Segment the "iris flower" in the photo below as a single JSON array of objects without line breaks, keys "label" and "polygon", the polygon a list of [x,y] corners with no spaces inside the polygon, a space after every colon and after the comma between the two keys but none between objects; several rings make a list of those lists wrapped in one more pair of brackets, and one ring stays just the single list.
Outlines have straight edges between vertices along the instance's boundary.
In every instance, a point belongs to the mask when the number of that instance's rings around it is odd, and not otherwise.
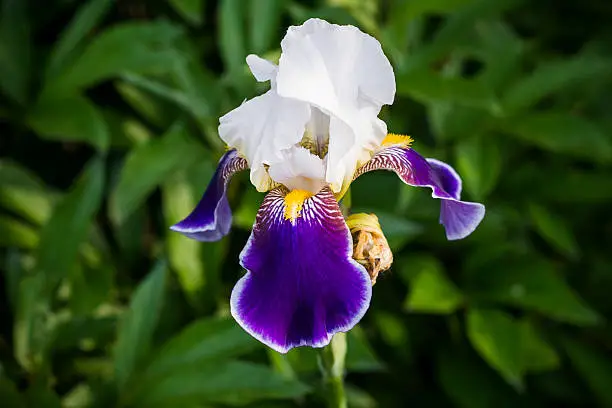
[{"label": "iris flower", "polygon": [[396,89],[393,69],[377,40],[352,26],[335,25],[319,19],[310,19],[300,26],[290,26],[281,43],[281,54],[278,65],[252,54],[245,60],[257,81],[270,81],[270,90],[245,102],[220,118],[219,135],[229,149],[220,160],[216,171],[201,200],[191,214],[171,228],[191,238],[201,241],[215,241],[227,234],[232,223],[231,211],[226,195],[227,186],[233,174],[250,168],[250,180],[258,191],[267,193],[259,210],[250,237],[240,255],[240,263],[246,272],[233,288],[230,304],[232,316],[250,335],[283,354],[295,346],[321,347],[327,345],[335,333],[349,330],[362,318],[368,307],[372,296],[372,281],[365,267],[354,259],[352,237],[338,203],[352,181],[364,173],[374,170],[394,171],[405,184],[431,188],[433,197],[441,200],[440,221],[449,240],[465,238],[476,228],[484,216],[484,205],[460,200],[461,179],[452,167],[438,160],[424,158],[411,148],[411,138],[387,133],[387,126],[378,116],[382,106],[392,104]]}]

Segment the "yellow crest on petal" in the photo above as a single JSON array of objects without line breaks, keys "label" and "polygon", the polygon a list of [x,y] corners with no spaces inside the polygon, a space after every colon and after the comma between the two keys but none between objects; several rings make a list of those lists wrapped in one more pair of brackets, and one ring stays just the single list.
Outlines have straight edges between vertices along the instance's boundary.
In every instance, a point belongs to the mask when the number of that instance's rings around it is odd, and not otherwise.
[{"label": "yellow crest on petal", "polygon": [[307,199],[314,195],[310,191],[296,189],[289,192],[284,198],[284,218],[293,222],[301,216],[301,212],[304,203],[306,199]]},{"label": "yellow crest on petal", "polygon": [[382,145],[385,146],[400,145],[405,147],[409,147],[414,142],[413,138],[407,135],[403,135],[399,134],[389,133],[382,142]]}]

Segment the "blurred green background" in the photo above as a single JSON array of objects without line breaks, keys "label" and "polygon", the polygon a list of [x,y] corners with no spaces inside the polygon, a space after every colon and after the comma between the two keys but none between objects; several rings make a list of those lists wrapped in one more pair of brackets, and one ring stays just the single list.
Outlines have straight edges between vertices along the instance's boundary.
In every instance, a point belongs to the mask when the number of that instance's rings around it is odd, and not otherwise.
[{"label": "blurred green background", "polygon": [[235,211],[233,232],[219,243],[202,244],[168,231],[169,226],[188,214],[202,193],[224,148],[216,132],[218,117],[268,87],[253,80],[244,61],[249,52],[275,59],[286,27],[314,16],[357,26],[378,38],[395,69],[398,90],[395,104],[381,113],[392,132],[412,134],[418,152],[452,163],[463,177],[465,199],[485,202],[488,211],[482,226],[464,241],[447,242],[437,220],[439,205],[426,190],[406,187],[392,173],[376,172],[362,177],[353,186],[353,209],[377,213],[395,253],[393,269],[378,279],[369,313],[348,336],[347,381],[350,407],[612,407],[612,332],[605,319],[612,311],[612,5],[609,0],[319,0],[218,0],[1,0],[0,25],[0,406],[5,407],[322,407],[322,381],[313,349],[297,349],[282,357],[246,335],[228,315],[229,292],[243,272],[237,262],[262,197],[241,173],[231,184],[230,200]]}]

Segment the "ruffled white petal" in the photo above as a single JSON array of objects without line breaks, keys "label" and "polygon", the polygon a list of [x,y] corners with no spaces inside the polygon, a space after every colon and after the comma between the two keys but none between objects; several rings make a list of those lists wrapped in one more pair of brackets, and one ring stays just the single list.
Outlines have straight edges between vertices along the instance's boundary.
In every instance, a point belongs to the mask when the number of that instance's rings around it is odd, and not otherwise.
[{"label": "ruffled white petal", "polygon": [[341,131],[335,133],[330,124],[329,143],[330,158],[328,158],[326,180],[332,184],[334,191],[339,191],[339,183],[350,176],[341,173],[355,167],[355,163],[347,163],[352,157],[344,157],[343,153],[349,154],[353,145],[363,149],[379,146],[387,132],[381,132],[380,121],[377,117],[383,104],[389,104],[393,102],[395,91],[395,83],[393,70],[378,41],[354,27],[333,25],[318,19],[310,19],[301,26],[291,26],[281,44],[282,50],[276,80],[278,93],[282,96],[307,102],[333,118],[337,118],[345,124],[332,127]]},{"label": "ruffled white petal", "polygon": [[263,166],[282,159],[282,151],[290,148],[302,139],[306,123],[311,115],[309,105],[303,102],[280,97],[273,89],[264,94],[247,101],[240,106],[220,118],[219,133],[222,140],[229,146],[237,149],[247,160],[251,169],[251,181],[259,191],[267,191],[270,187],[270,183]]},{"label": "ruffled white petal", "polygon": [[[281,44],[282,52],[278,66],[255,55],[248,55],[247,62],[255,78],[260,82],[271,81],[271,91],[250,100],[221,118],[219,129],[220,136],[230,147],[234,147],[248,160],[251,167],[251,181],[261,191],[266,191],[273,185],[272,178],[288,186],[303,184],[304,177],[319,177],[309,189],[317,188],[321,182],[330,184],[335,192],[339,192],[350,181],[357,166],[380,145],[386,134],[386,125],[378,117],[382,105],[394,102],[395,84],[393,70],[378,41],[354,27],[334,25],[318,19],[310,19],[301,26],[290,27]],[[300,143],[321,157],[328,151],[324,161],[313,156],[306,150],[298,148]],[[316,169],[309,173],[304,170],[307,164]],[[321,162],[325,166],[321,174]]]},{"label": "ruffled white petal", "polygon": [[324,161],[320,158],[312,154],[303,147],[295,146],[283,152],[283,159],[271,164],[268,170],[270,177],[276,182],[284,185],[291,190],[296,189],[309,191],[315,194],[321,190],[325,184],[325,168]]},{"label": "ruffled white petal", "polygon": [[254,54],[251,54],[246,57],[246,61],[248,66],[256,80],[260,82],[264,82],[269,81],[275,79],[277,72],[278,67],[273,63]]}]

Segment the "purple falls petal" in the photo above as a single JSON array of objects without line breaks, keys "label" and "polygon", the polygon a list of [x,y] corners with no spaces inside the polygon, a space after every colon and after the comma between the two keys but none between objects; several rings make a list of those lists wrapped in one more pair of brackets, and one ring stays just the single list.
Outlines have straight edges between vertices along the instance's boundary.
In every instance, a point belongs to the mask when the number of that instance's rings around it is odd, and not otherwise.
[{"label": "purple falls petal", "polygon": [[413,186],[428,187],[432,189],[432,197],[441,199],[440,223],[445,227],[446,235],[449,240],[462,239],[472,233],[483,219],[485,212],[485,206],[479,203],[460,201],[460,195],[462,186],[460,177],[452,167],[445,163],[434,159],[425,159],[411,148],[399,146],[390,146],[379,151],[363,166],[356,173],[355,178],[366,172],[380,169],[393,171],[406,183]]},{"label": "purple falls petal", "polygon": [[236,150],[232,149],[227,152],[220,160],[217,168],[202,198],[193,211],[183,220],[171,227],[171,229],[199,241],[215,241],[220,239],[229,232],[232,222],[232,213],[226,195],[227,186],[234,173],[248,168],[247,162],[243,157],[239,156]]},{"label": "purple falls petal", "polygon": [[352,259],[352,239],[336,200],[330,189],[326,187],[317,194],[304,202],[299,217],[293,220],[285,218],[285,188],[277,188],[268,193],[257,215],[251,236],[241,254],[241,265],[248,271],[234,287],[231,297],[231,313],[240,325],[254,337],[278,352],[284,353],[296,346],[323,347],[329,343],[333,334],[351,329],[362,317],[368,308],[372,292],[370,278],[364,267]]}]

